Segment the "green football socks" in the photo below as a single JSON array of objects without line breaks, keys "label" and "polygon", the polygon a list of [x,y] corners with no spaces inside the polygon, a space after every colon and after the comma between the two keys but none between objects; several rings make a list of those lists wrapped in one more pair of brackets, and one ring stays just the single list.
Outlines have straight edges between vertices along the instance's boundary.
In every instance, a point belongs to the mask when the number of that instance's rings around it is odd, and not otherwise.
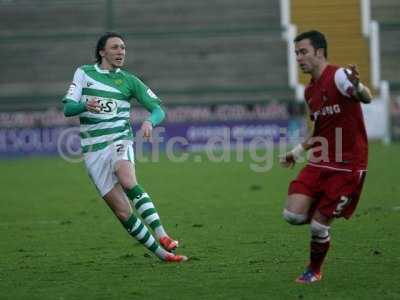
[{"label": "green football socks", "polygon": [[132,236],[142,244],[148,249],[161,259],[163,260],[168,256],[168,252],[161,247],[159,245],[154,238],[147,228],[139,218],[132,214],[127,221],[121,221],[121,222],[131,236]]},{"label": "green football socks", "polygon": [[130,190],[127,190],[126,192],[128,196],[133,202],[134,207],[145,223],[154,231],[155,235],[158,239],[162,237],[167,235],[161,223],[160,218],[149,195],[148,195],[140,185],[137,185]]}]

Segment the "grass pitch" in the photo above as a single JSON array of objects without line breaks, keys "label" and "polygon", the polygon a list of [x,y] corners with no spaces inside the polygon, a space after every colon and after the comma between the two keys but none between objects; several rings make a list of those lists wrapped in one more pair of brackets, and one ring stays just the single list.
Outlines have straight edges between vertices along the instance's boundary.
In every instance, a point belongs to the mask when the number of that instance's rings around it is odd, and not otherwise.
[{"label": "grass pitch", "polygon": [[128,235],[100,198],[91,183],[82,164],[70,164],[58,158],[36,158],[1,161],[0,242],[0,299],[249,299],[400,299],[400,242],[399,238],[400,212],[400,190],[398,179],[400,145],[386,146],[371,144],[369,169],[361,201],[354,217],[349,221],[339,220],[332,227],[332,246],[326,263],[323,281],[311,286],[301,286],[294,283],[294,278],[302,272],[307,261],[309,235],[307,227],[288,226],[280,217],[289,181],[297,175],[300,165],[293,171],[282,169],[275,163],[271,171],[257,174],[249,169],[250,157],[246,156],[244,162],[214,163],[203,158],[201,163],[190,160],[184,163],[173,163],[164,158],[159,162],[137,163],[137,171],[140,182],[153,198],[166,228],[172,236],[181,240],[180,252],[192,258],[189,262],[182,264],[169,264],[161,263]]}]

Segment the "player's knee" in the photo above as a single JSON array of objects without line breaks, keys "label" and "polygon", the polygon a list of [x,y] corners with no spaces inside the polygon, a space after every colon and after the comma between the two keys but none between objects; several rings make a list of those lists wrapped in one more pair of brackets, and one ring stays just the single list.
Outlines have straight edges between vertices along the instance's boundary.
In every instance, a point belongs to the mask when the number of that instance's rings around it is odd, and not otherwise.
[{"label": "player's knee", "polygon": [[128,220],[131,214],[131,212],[126,210],[114,210],[114,213],[116,216],[120,221],[124,221]]},{"label": "player's knee", "polygon": [[120,179],[119,177],[119,182],[123,188],[124,190],[128,189],[128,190],[133,188],[133,187],[137,185],[136,181],[129,177],[121,177]]},{"label": "player's knee", "polygon": [[127,168],[120,164],[116,164],[115,171],[115,173],[118,179],[118,181],[124,189],[130,189],[134,187],[137,183],[136,178],[134,174],[132,174],[132,170]]},{"label": "player's knee", "polygon": [[312,241],[314,241],[318,243],[325,243],[329,241],[330,239],[330,233],[329,235],[330,226],[329,226],[322,224],[315,220],[312,220],[310,225],[310,229],[311,233]]},{"label": "player's knee", "polygon": [[306,223],[307,221],[307,215],[294,213],[286,209],[284,209],[282,215],[285,220],[290,224],[295,225],[301,225]]}]

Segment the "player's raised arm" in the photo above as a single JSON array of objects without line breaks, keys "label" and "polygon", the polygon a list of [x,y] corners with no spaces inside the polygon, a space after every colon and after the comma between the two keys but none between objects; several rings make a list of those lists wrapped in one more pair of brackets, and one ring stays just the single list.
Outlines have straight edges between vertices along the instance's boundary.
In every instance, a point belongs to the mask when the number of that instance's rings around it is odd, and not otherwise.
[{"label": "player's raised arm", "polygon": [[357,66],[353,64],[349,64],[347,69],[343,69],[348,81],[352,84],[351,95],[359,101],[363,103],[370,103],[372,100],[372,95],[370,89],[366,86],[360,82],[359,73]]}]

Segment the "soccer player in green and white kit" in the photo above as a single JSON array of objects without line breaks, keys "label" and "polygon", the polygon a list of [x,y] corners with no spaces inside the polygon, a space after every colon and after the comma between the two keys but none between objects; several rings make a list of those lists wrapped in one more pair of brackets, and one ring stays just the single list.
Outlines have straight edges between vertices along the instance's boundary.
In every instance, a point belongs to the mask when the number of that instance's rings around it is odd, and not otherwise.
[{"label": "soccer player in green and white kit", "polygon": [[[134,165],[133,136],[130,120],[130,99],[135,98],[151,113],[150,117],[144,121],[141,128],[144,138],[150,138],[152,134],[152,129],[164,119],[165,114],[160,105],[160,100],[145,84],[132,74],[120,69],[124,64],[126,49],[123,38],[117,33],[106,33],[98,41],[95,53],[97,64],[80,66],[76,71],[73,80],[66,95],[63,100],[65,117],[79,116],[81,143],[85,164],[90,177],[101,195],[116,216],[131,235],[162,260],[169,262],[181,262],[187,260],[187,256],[177,255],[171,252],[178,246],[178,242],[170,238],[166,233],[161,223],[157,212],[150,197],[137,182]],[[141,218],[134,216],[129,198]],[[147,226],[153,231],[154,235],[148,230]]]}]

